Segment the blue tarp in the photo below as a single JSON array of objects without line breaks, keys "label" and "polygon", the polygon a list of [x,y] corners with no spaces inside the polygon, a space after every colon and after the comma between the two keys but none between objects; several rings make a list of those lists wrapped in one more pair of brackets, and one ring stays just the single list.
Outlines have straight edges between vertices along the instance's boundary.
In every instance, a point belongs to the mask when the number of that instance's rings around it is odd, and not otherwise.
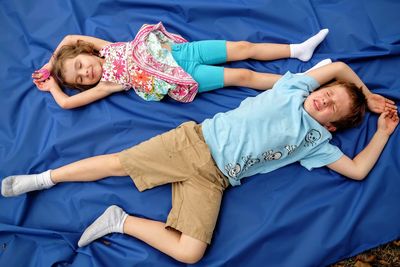
[{"label": "blue tarp", "polygon": [[[217,113],[235,108],[242,100],[259,92],[245,88],[227,88],[200,95],[191,104],[182,104],[169,99],[157,103],[140,100],[133,91],[116,94],[88,106],[72,110],[61,110],[49,93],[39,92],[30,80],[31,73],[46,62],[57,45],[66,34],[82,34],[95,36],[112,41],[129,41],[142,25],[162,21],[168,30],[180,34],[189,40],[219,39],[287,43],[300,42],[323,28],[329,28],[330,32],[325,41],[319,46],[310,62],[304,63],[294,59],[261,62],[251,61],[231,63],[230,67],[245,67],[259,71],[277,73],[304,71],[320,60],[328,57],[348,63],[373,91],[397,101],[400,97],[399,67],[400,63],[400,2],[396,0],[303,0],[184,0],[100,0],[86,1],[72,0],[4,1],[0,2],[0,110],[0,177],[16,174],[37,173],[90,156],[119,151],[177,126],[187,120],[201,121]],[[227,190],[211,246],[197,266],[323,266],[400,237],[400,161],[400,130],[396,129],[376,166],[364,182],[351,181],[325,168],[308,171],[296,163],[273,172],[245,179],[242,186]],[[0,267],[25,266],[179,266],[183,265],[134,238],[119,234],[112,234],[83,248],[77,248],[77,242],[84,229],[110,204],[121,205],[128,213],[165,222],[170,207],[171,191],[169,184],[139,194],[129,178],[113,177],[96,182],[60,184],[50,190],[26,194],[12,198],[0,197]],[[348,156],[354,156],[366,145],[376,130],[377,115],[368,113],[362,126],[336,134],[333,140]]]}]

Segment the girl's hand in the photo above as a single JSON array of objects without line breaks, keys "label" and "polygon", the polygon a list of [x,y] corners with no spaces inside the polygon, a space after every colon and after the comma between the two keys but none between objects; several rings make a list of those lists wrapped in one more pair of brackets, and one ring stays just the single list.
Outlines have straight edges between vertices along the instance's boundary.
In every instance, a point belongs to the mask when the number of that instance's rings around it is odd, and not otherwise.
[{"label": "girl's hand", "polygon": [[43,66],[43,67],[38,70],[37,70],[32,73],[32,77],[34,81],[37,80],[42,82],[46,80],[50,75],[52,68],[51,64],[49,63],[48,63]]},{"label": "girl's hand", "polygon": [[392,134],[399,122],[399,118],[398,114],[396,110],[387,110],[380,115],[378,121],[378,131],[380,131],[388,135],[388,136]]},{"label": "girl's hand", "polygon": [[55,80],[51,75],[47,80],[43,81],[37,80],[39,79],[34,79],[34,83],[37,87],[39,90],[44,91],[49,91],[59,85],[57,83]]},{"label": "girl's hand", "polygon": [[371,111],[379,114],[387,110],[390,111],[396,111],[397,109],[397,105],[396,107],[395,102],[380,95],[372,93],[371,93],[366,96],[367,102],[368,107]]}]

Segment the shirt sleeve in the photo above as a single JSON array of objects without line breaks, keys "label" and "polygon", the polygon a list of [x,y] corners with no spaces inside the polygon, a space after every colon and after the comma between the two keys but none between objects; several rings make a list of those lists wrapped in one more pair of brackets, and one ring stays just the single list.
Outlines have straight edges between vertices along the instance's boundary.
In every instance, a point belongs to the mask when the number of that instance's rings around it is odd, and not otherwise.
[{"label": "shirt sleeve", "polygon": [[328,165],[338,160],[343,156],[343,152],[336,146],[330,144],[328,140],[321,144],[314,149],[311,153],[301,160],[300,161],[301,165],[309,170],[312,170],[313,168],[317,168]]},{"label": "shirt sleeve", "polygon": [[109,44],[105,45],[99,52],[99,55],[102,57],[104,57],[109,49],[109,48],[111,44]]}]

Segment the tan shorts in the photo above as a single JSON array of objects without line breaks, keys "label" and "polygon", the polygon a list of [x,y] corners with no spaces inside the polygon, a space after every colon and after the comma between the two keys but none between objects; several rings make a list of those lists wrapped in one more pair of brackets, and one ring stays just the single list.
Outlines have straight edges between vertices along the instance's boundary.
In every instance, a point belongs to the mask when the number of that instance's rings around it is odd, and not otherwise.
[{"label": "tan shorts", "polygon": [[119,153],[119,158],[123,167],[132,179],[140,192],[163,184],[172,183],[172,207],[165,226],[171,227],[189,236],[210,244],[219,212],[223,191],[229,184],[227,178],[223,175],[215,164],[208,147],[202,135],[201,126],[193,122],[187,122],[175,129],[165,133]]}]

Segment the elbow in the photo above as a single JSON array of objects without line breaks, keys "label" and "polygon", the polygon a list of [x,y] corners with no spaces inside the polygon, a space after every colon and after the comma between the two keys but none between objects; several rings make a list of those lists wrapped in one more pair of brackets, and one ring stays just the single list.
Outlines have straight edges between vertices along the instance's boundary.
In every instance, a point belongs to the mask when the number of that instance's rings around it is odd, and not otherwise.
[{"label": "elbow", "polygon": [[77,35],[66,35],[63,40],[63,44],[66,45],[75,45],[77,40],[79,39],[79,36]]},{"label": "elbow", "polygon": [[349,178],[353,179],[354,180],[360,181],[364,180],[367,176],[367,174],[363,172],[359,171],[359,172],[354,173],[349,176]]},{"label": "elbow", "polygon": [[73,36],[74,35],[66,35],[63,40],[64,43],[68,43],[72,42]]},{"label": "elbow", "polygon": [[349,68],[349,66],[345,63],[340,61],[338,61],[331,64],[334,64],[335,67],[339,69],[337,70],[343,70],[347,68]]},{"label": "elbow", "polygon": [[64,109],[69,110],[67,109],[71,109],[74,107],[70,105],[68,101],[63,101],[59,103],[58,103],[61,108]]}]

